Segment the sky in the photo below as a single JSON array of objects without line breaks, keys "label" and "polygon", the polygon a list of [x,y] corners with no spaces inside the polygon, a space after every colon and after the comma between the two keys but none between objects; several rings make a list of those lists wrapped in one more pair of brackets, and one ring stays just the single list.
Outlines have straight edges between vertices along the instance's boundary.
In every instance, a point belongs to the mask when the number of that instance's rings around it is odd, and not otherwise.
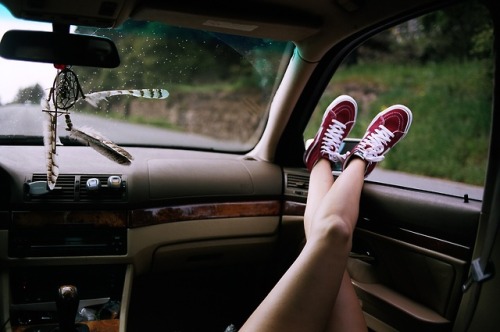
[{"label": "sky", "polygon": [[[0,57],[0,105],[12,102],[20,89],[33,86],[38,83],[45,89],[51,88],[57,70],[51,64],[9,60]],[[40,23],[25,21],[13,18],[11,14],[0,4],[0,37],[8,30],[18,29],[19,30],[40,30],[51,31],[53,27],[49,23]]]}]

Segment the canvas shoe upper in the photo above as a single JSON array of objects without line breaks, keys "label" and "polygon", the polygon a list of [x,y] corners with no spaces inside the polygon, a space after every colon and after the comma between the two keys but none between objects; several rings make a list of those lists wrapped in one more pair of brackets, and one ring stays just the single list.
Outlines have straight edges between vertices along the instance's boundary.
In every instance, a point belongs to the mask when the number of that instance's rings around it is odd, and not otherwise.
[{"label": "canvas shoe upper", "polygon": [[410,127],[412,120],[412,113],[410,109],[402,105],[393,105],[380,113],[374,118],[368,127],[362,139],[347,155],[343,166],[344,170],[352,157],[356,156],[368,162],[365,171],[365,177],[369,175],[375,167],[377,163],[384,159],[384,155],[402,139],[406,136]]},{"label": "canvas shoe upper", "polygon": [[306,147],[303,159],[306,166],[310,172],[320,158],[325,158],[333,162],[343,162],[346,156],[339,153],[341,144],[344,139],[350,132],[356,120],[357,112],[357,104],[352,97],[345,95],[341,95],[334,100],[327,108],[323,116],[321,125],[314,138]]}]

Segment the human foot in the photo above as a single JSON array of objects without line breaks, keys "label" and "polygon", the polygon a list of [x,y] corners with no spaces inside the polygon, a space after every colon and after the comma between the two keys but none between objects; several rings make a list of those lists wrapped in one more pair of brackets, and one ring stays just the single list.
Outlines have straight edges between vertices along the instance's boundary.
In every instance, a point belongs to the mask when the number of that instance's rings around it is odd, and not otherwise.
[{"label": "human foot", "polygon": [[340,154],[340,146],[345,137],[349,134],[356,120],[357,112],[357,105],[355,101],[352,97],[346,95],[342,95],[338,97],[327,107],[323,117],[321,125],[312,142],[306,149],[304,156],[304,162],[310,172],[320,158],[324,158],[334,162],[343,162],[346,156]]},{"label": "human foot", "polygon": [[412,111],[405,106],[401,105],[393,105],[380,113],[373,119],[364,135],[362,139],[348,154],[344,162],[343,168],[345,169],[352,157],[358,157],[366,161],[367,165],[365,171],[365,177],[369,175],[375,167],[377,163],[383,160],[385,154],[403,138],[407,135],[412,121]]}]

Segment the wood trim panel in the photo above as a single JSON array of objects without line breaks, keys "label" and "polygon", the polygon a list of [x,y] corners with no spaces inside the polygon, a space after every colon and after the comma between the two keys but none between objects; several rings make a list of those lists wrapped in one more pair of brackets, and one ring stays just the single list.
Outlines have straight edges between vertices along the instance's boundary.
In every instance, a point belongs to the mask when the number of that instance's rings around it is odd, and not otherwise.
[{"label": "wood trim panel", "polygon": [[271,200],[269,201],[237,202],[219,203],[212,203],[174,206],[132,210],[129,214],[129,227],[131,228],[168,223],[194,220],[224,218],[251,217],[274,216],[280,216],[282,203],[277,200]]},{"label": "wood trim panel", "polygon": [[294,216],[303,216],[305,212],[305,210],[306,204],[301,202],[289,201],[285,201],[284,204],[283,215]]}]

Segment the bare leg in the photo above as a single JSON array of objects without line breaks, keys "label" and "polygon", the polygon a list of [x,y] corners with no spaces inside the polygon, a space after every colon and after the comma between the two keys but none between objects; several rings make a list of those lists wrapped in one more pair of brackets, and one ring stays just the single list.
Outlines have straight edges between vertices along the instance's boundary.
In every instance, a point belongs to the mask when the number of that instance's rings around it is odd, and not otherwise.
[{"label": "bare leg", "polygon": [[351,281],[351,279],[347,271],[345,271],[344,275],[334,307],[332,311],[327,329],[324,331],[346,331],[350,332],[361,331],[367,332],[367,327],[360,304]]},{"label": "bare leg", "polygon": [[334,183],[334,178],[332,175],[332,171],[330,163],[325,159],[323,159],[318,161],[318,162],[311,171],[309,182],[309,187],[306,207],[304,215],[304,224],[306,239],[308,238],[314,217],[318,208],[323,202],[324,198]]},{"label": "bare leg", "polygon": [[[351,332],[360,331],[366,331],[367,329],[362,310],[350,278],[349,274],[345,271],[336,301],[331,313],[329,323],[326,331],[347,331]],[[310,225],[311,225],[315,212],[326,194],[335,181],[331,173],[331,166],[327,163],[322,163],[315,166],[311,172],[308,197],[304,219],[305,231],[307,240]],[[334,201],[332,204],[336,204]]]},{"label": "bare leg", "polygon": [[[338,149],[337,142],[344,137],[347,122],[352,124],[352,113],[341,123],[336,117],[341,115],[342,110],[352,111],[352,100],[349,108],[333,106],[332,112],[325,113],[322,126],[310,147],[306,152],[305,163],[311,174],[307,211],[305,217],[306,244],[295,261],[243,326],[241,331],[261,331],[285,332],[294,331],[321,332],[332,329],[351,331],[360,329],[365,330],[361,318],[344,319],[345,314],[349,312],[360,314],[360,308],[345,270],[349,252],[352,244],[352,237],[359,212],[360,195],[364,181],[364,177],[370,173],[378,162],[384,159],[384,154],[402,139],[407,133],[412,121],[412,112],[404,105],[394,105],[379,113],[370,124],[363,138],[353,149],[344,162],[344,171],[332,185],[328,158],[336,153]],[[349,98],[341,97],[340,103],[349,102]]]},{"label": "bare leg", "polygon": [[240,331],[257,331],[261,332],[270,331],[291,331],[323,332],[327,326],[337,299],[342,282],[349,252],[351,248],[352,235],[358,215],[360,195],[364,180],[364,175],[366,164],[363,160],[354,158],[334,184],[329,179],[329,188],[325,183],[321,183],[321,179],[326,179],[326,173],[332,178],[329,162],[323,159],[319,160],[311,175],[312,181],[310,188],[311,195],[308,203],[314,207],[312,219],[306,224],[307,241],[301,253],[293,264],[250,317]]}]

